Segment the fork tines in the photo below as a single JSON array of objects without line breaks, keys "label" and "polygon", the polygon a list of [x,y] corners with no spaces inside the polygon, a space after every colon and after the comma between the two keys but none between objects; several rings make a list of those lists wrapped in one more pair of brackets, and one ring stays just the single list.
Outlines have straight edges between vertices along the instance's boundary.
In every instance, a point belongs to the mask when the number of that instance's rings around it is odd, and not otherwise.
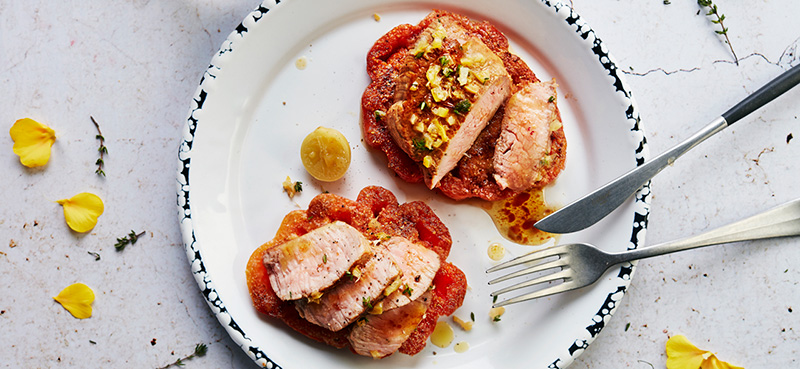
[{"label": "fork tines", "polygon": [[[561,270],[551,273],[501,289],[491,293],[493,297],[519,289],[544,283],[553,281],[564,280],[564,283],[548,288],[543,289],[496,303],[492,306],[497,307],[557,293],[573,289],[569,281],[570,271],[565,269],[569,262],[566,248],[562,247],[553,247],[546,249],[532,252],[497,265],[488,269],[486,272],[489,273],[521,265],[530,265],[532,266],[489,281],[490,285],[498,283],[514,278],[534,273],[556,268]],[[558,257],[553,260],[546,260],[552,257]]]}]

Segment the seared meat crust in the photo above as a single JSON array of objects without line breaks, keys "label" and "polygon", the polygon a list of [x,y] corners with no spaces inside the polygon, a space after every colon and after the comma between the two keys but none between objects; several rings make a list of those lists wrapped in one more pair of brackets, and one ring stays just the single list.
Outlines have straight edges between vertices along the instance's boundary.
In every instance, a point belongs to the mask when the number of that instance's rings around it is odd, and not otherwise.
[{"label": "seared meat crust", "polygon": [[[452,17],[466,30],[468,35],[476,36],[501,59],[512,80],[512,93],[516,91],[516,86],[525,81],[534,82],[539,80],[526,64],[517,56],[508,52],[508,39],[490,23],[473,21],[466,17],[437,9],[416,25],[401,25],[393,29],[377,41],[367,55],[367,72],[372,81],[362,96],[362,126],[365,140],[371,147],[381,150],[387,156],[389,168],[405,181],[415,183],[424,181],[422,163],[414,160],[395,143],[386,124],[386,113],[395,101],[396,81],[404,69],[406,57],[423,30],[442,17]],[[453,169],[442,178],[437,189],[446,196],[458,200],[475,197],[492,201],[511,197],[519,192],[502,188],[495,182],[492,161],[503,114],[503,106],[494,115],[472,146]],[[563,168],[566,155],[566,143],[563,128],[550,132],[551,166],[541,172],[542,180],[535,182],[537,187],[544,186],[557,177]]]}]

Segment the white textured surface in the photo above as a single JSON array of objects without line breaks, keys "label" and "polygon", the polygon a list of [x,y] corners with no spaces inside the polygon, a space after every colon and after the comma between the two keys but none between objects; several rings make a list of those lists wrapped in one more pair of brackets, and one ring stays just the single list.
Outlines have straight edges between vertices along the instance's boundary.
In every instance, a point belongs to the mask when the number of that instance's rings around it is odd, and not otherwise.
[{"label": "white textured surface", "polygon": [[[175,207],[176,152],[191,97],[203,72],[224,38],[259,1],[209,1],[47,2],[0,0],[0,121],[5,133],[17,118],[30,117],[51,125],[59,135],[49,165],[35,171],[20,166],[10,138],[0,140],[0,159],[3,183],[0,187],[0,321],[0,367],[91,367],[112,364],[124,367],[159,367],[191,352],[197,342],[209,343],[209,355],[186,363],[193,367],[253,367],[248,357],[233,344],[209,310],[192,277],[182,248]],[[795,309],[800,308],[800,240],[793,239],[710,248],[640,262],[628,294],[601,335],[570,368],[659,368],[665,365],[664,343],[670,334],[684,334],[701,347],[717,352],[722,359],[747,367],[796,367],[800,340]],[[592,26],[616,58],[639,105],[652,154],[657,154],[688,136],[737,101],[797,61],[783,54],[800,40],[800,3],[791,0],[715,1],[724,15],[740,65],[733,65],[731,53],[693,1],[574,1],[578,13]],[[699,146],[654,179],[648,244],[670,240],[737,220],[796,197],[800,190],[800,138],[787,142],[787,135],[799,135],[798,88]],[[67,229],[59,206],[51,201],[86,191],[97,193],[106,203],[106,212],[90,235],[76,235]],[[74,281],[89,284],[97,295],[92,319],[76,320],[50,298]],[[97,145],[90,115],[99,121],[109,149],[105,179],[93,175]],[[149,231],[138,243],[117,254],[112,244],[132,229]],[[97,262],[87,252],[101,253]]]}]

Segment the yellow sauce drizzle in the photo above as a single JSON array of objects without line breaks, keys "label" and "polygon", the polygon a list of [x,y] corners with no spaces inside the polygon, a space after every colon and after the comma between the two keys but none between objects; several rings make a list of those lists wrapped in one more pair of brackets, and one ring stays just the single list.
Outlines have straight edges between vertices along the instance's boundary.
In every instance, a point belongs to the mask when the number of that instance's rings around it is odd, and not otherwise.
[{"label": "yellow sauce drizzle", "polygon": [[443,321],[439,321],[436,325],[430,339],[431,343],[441,348],[445,348],[449,346],[452,342],[454,338],[454,332],[451,326],[447,322]]}]

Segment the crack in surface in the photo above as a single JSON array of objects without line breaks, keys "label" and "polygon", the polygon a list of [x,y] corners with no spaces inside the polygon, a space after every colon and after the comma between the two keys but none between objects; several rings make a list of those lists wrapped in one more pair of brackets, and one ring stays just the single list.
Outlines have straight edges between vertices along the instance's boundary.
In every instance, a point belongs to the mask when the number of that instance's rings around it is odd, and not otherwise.
[{"label": "crack in surface", "polygon": [[[781,61],[789,48],[797,45],[793,44],[786,49],[778,62],[772,62],[763,53],[755,52],[738,59],[739,64],[736,61],[724,59],[712,61],[712,64],[723,63],[734,64],[739,65],[742,61],[754,57],[762,58],[766,63],[777,66],[783,69],[786,69],[792,66],[788,64],[784,66]],[[628,75],[639,76],[646,76],[653,73],[660,72],[665,75],[669,75],[677,73],[689,73],[703,69],[701,67],[683,68],[672,70],[666,70],[660,67],[658,68],[651,69],[645,72],[636,72],[632,70],[628,70],[620,69],[621,72]],[[791,51],[790,56],[794,55]]]},{"label": "crack in surface", "polygon": [[694,67],[690,69],[680,69],[668,71],[664,69],[659,67],[660,68],[654,68],[642,73],[640,72],[635,72],[631,70],[621,70],[623,74],[638,76],[646,76],[652,73],[661,72],[665,75],[669,75],[681,72],[688,73],[696,71],[702,69],[699,67]]},{"label": "crack in surface", "polygon": [[10,66],[1,73],[5,74],[11,71],[16,68],[24,62],[26,61],[29,53],[32,50],[33,46],[31,46],[23,53],[23,58]]}]

